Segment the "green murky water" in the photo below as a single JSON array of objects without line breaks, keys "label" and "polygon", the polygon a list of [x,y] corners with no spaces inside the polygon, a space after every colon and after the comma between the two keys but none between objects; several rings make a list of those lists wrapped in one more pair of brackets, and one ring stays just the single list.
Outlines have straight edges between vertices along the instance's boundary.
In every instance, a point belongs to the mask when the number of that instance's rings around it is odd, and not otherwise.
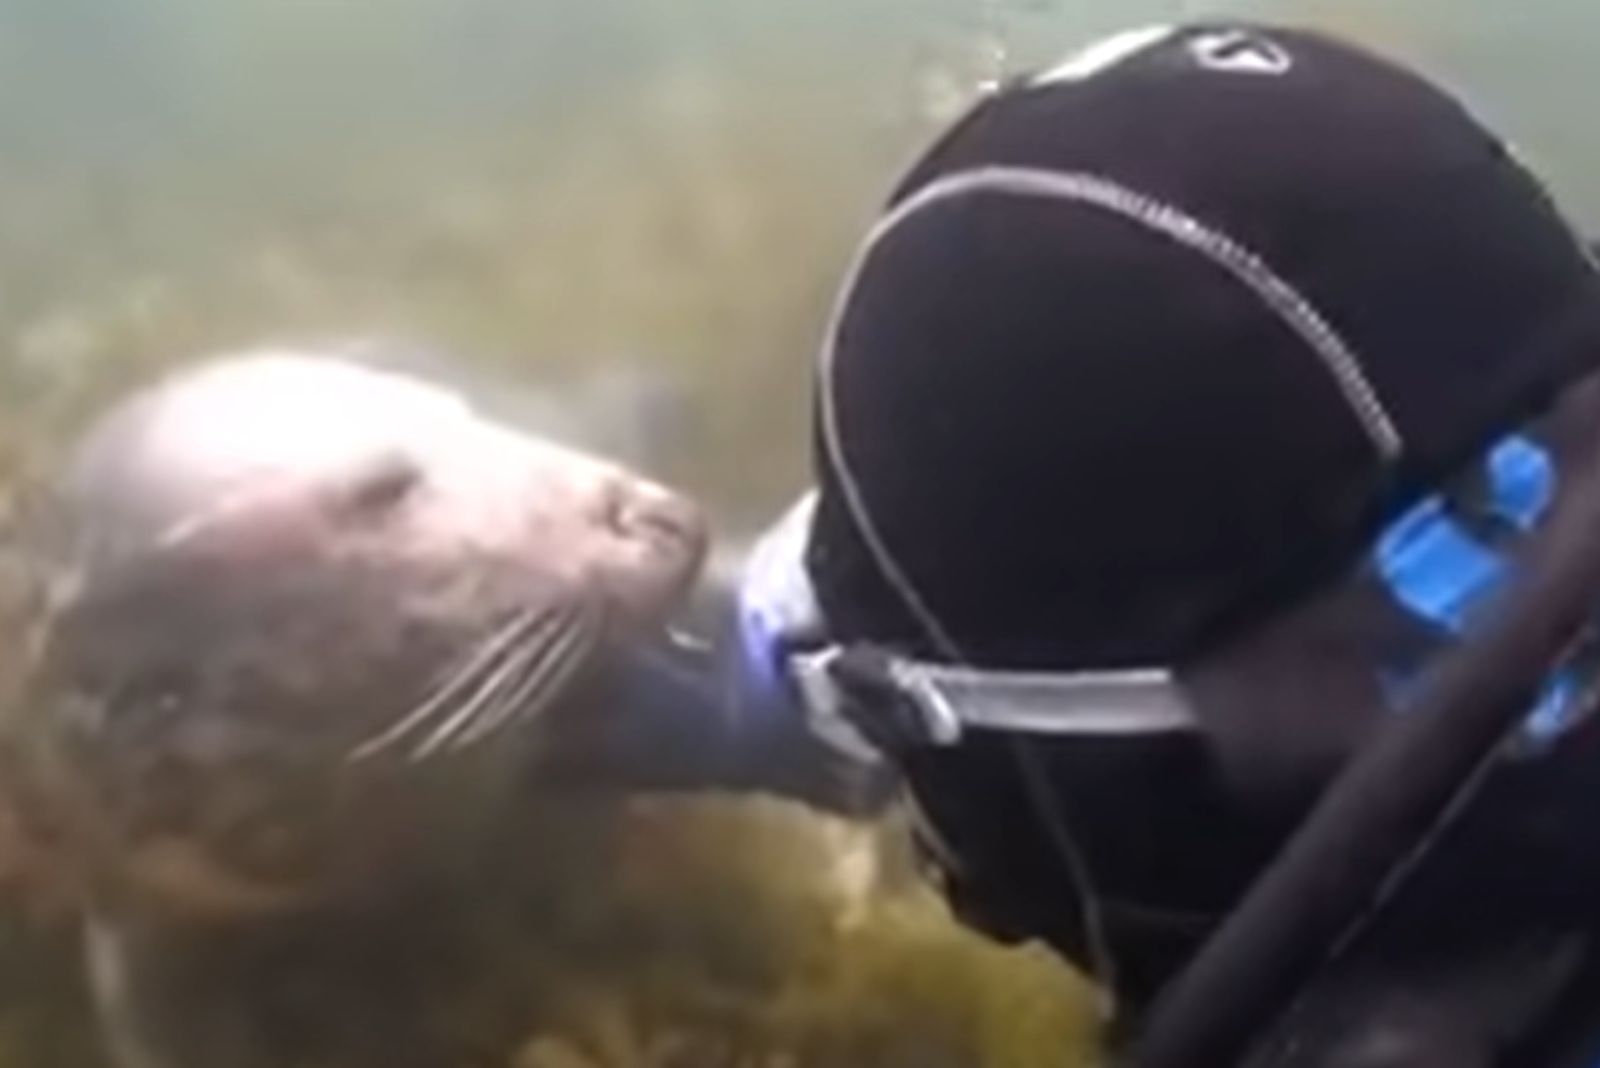
[{"label": "green murky water", "polygon": [[[1484,0],[1201,3],[1033,0],[0,0],[0,511],[98,402],[156,369],[235,345],[357,334],[405,338],[532,385],[609,368],[678,390],[687,415],[643,447],[652,468],[712,501],[726,526],[747,525],[777,505],[805,479],[806,376],[833,286],[854,241],[897,169],[982,80],[1039,63],[1115,27],[1223,9],[1331,25],[1424,62],[1508,130],[1585,220],[1600,227],[1600,167],[1590,135],[1590,69],[1600,42],[1600,9],[1582,0],[1516,5]],[[1000,954],[956,933],[914,888],[844,893],[816,873],[850,852],[848,833],[792,812],[732,803],[599,819],[504,865],[505,901],[460,930],[460,942],[493,947],[432,1003],[473,1064],[544,1068],[683,1066],[1027,1066],[1088,1061],[1090,1020],[1079,984],[1046,961]],[[0,1065],[88,1065],[69,924],[20,889],[0,916]],[[355,1068],[367,1054],[353,1046],[331,1064]]]}]

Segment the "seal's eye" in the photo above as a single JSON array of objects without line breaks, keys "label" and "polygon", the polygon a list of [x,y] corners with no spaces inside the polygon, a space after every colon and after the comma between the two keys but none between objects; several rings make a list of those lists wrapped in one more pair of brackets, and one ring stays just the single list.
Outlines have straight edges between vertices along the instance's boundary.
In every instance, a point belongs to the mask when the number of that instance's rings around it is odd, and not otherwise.
[{"label": "seal's eye", "polygon": [[365,470],[346,488],[342,502],[346,510],[361,516],[376,517],[390,513],[415,491],[422,481],[422,472],[416,463],[404,457],[391,456]]}]

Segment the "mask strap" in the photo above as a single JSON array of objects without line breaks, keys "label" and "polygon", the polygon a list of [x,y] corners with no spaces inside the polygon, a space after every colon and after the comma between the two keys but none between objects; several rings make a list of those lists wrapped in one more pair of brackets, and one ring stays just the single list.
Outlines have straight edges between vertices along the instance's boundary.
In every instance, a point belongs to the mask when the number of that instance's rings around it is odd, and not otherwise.
[{"label": "mask strap", "polygon": [[977,729],[1056,737],[1085,736],[1115,737],[1194,732],[1200,728],[1190,704],[1169,670],[1159,668],[1069,673],[990,671],[907,659],[865,645],[835,646],[791,657],[790,669],[814,715],[844,718],[865,735],[892,738],[900,745],[948,746],[957,744],[968,730]]}]

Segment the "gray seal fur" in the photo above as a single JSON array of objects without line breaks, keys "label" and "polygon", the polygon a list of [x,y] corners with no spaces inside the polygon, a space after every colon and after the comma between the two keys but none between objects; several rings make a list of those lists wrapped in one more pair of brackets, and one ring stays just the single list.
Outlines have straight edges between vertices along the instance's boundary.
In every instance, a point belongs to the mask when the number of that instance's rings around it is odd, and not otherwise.
[{"label": "gray seal fur", "polygon": [[49,577],[49,610],[34,659],[34,694],[7,734],[82,887],[89,972],[115,1052],[130,1068],[194,1062],[205,1054],[174,1055],[172,1034],[151,1034],[129,997],[190,939],[385,895],[448,867],[513,796],[560,718],[585,714],[572,707],[610,651],[659,634],[691,585],[706,552],[706,522],[695,504],[630,469],[508,426],[436,383],[317,351],[262,349],[194,365],[125,399],[91,427],[54,494],[40,565]]}]

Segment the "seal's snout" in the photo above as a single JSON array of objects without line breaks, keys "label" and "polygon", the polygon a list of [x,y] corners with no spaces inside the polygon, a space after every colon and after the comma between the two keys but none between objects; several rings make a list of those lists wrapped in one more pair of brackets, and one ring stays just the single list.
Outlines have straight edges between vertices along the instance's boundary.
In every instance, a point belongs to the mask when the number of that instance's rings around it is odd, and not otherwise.
[{"label": "seal's snout", "polygon": [[621,484],[616,491],[607,518],[615,533],[624,538],[664,544],[698,561],[704,555],[709,539],[708,524],[700,508],[681,494],[652,483],[642,481]]},{"label": "seal's snout", "polygon": [[593,539],[589,547],[592,574],[607,592],[609,604],[620,612],[619,622],[650,626],[670,614],[698,575],[707,553],[710,539],[709,522],[700,507],[680,493],[625,471],[616,471],[598,485],[596,521],[604,537]]}]

